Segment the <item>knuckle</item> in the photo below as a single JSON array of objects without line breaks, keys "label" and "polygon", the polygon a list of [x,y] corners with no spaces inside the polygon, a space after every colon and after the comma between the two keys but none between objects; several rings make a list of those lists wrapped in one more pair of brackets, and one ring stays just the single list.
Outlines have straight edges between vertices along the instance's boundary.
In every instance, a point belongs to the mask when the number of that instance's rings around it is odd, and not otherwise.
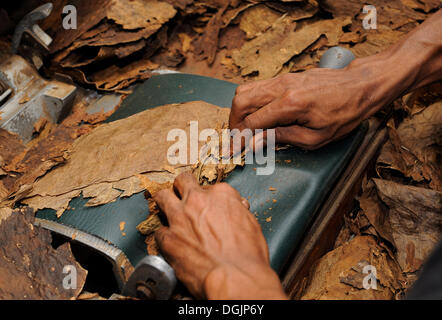
[{"label": "knuckle", "polygon": [[187,201],[185,202],[192,203],[200,203],[204,201],[204,196],[203,191],[197,188],[193,188],[189,190],[187,194]]},{"label": "knuckle", "polygon": [[232,108],[237,109],[242,109],[244,105],[243,101],[244,99],[239,95],[237,95],[233,98],[232,103]]},{"label": "knuckle", "polygon": [[235,191],[230,185],[224,182],[220,183],[218,183],[213,186],[213,190],[219,191],[222,192],[230,192]]},{"label": "knuckle", "polygon": [[284,105],[296,106],[298,101],[297,94],[293,91],[291,90],[286,90],[281,98]]},{"label": "knuckle", "polygon": [[172,245],[173,238],[170,232],[162,229],[161,229],[157,231],[155,235],[156,236],[156,240],[161,248],[165,251],[167,252],[171,249]]},{"label": "knuckle", "polygon": [[242,93],[247,90],[248,86],[243,84],[241,85],[240,85],[236,88],[235,93],[235,95],[238,95]]},{"label": "knuckle", "polygon": [[324,135],[322,134],[314,134],[316,135],[312,135],[307,139],[305,149],[310,150],[314,150],[319,148],[323,143],[326,139]]}]

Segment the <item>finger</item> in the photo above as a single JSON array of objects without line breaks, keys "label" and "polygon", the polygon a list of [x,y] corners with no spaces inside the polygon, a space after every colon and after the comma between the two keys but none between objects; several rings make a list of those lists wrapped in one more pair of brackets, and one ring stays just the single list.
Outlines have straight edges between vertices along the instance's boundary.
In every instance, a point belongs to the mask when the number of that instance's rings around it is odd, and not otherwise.
[{"label": "finger", "polygon": [[169,228],[164,226],[156,230],[154,234],[156,242],[160,248],[160,250],[163,246],[164,240],[166,238],[167,234],[168,231],[169,233]]},{"label": "finger", "polygon": [[172,190],[168,189],[163,189],[155,194],[153,197],[154,201],[158,204],[159,208],[163,211],[167,218],[169,225],[173,224],[175,220],[174,217],[180,213],[181,213],[183,207],[181,202]]},{"label": "finger", "polygon": [[253,150],[253,152],[259,152],[263,150],[267,143],[267,131],[264,131],[257,133],[250,142],[248,147],[249,147],[250,150]]},{"label": "finger", "polygon": [[274,85],[279,81],[276,79],[269,79],[256,82],[238,87],[236,94],[232,102],[232,107],[229,120],[230,129],[236,128],[243,120],[247,115],[254,112],[263,106],[269,103],[280,95],[281,95],[281,91],[280,86]]},{"label": "finger", "polygon": [[174,257],[173,252],[175,246],[171,243],[172,238],[172,234],[169,228],[167,227],[160,227],[154,234],[155,240],[162,254],[166,259],[169,264],[173,267],[173,265],[175,261]]},{"label": "finger", "polygon": [[243,142],[240,144],[232,144],[231,153],[234,157],[235,156],[241,152],[244,148],[246,146],[247,153],[248,152],[259,152],[263,150],[267,144],[267,130],[264,131],[260,132],[251,137],[247,142],[246,140],[246,145],[245,146]]},{"label": "finger", "polygon": [[301,147],[305,149],[311,150],[316,149],[330,142],[330,138],[325,130],[317,130],[295,125],[288,127],[277,127],[275,132],[276,134],[276,142],[281,143],[285,143]]},{"label": "finger", "polygon": [[247,128],[246,128],[242,130],[234,129],[230,132],[233,134],[231,141],[232,139],[231,148],[231,155],[234,157],[240,153],[241,153],[243,149],[247,146],[249,146],[251,141],[253,138],[253,131]]},{"label": "finger", "polygon": [[189,172],[184,172],[176,177],[176,178],[173,185],[174,189],[177,191],[181,198],[182,200],[187,195],[190,190],[194,189],[198,189],[200,188],[199,184],[197,180],[193,174]]},{"label": "finger", "polygon": [[297,123],[298,118],[303,118],[303,115],[308,111],[305,109],[297,108],[295,103],[288,93],[276,99],[254,112],[245,117],[241,124],[239,124],[239,128],[259,129],[263,129],[274,128],[278,126],[284,126]]}]

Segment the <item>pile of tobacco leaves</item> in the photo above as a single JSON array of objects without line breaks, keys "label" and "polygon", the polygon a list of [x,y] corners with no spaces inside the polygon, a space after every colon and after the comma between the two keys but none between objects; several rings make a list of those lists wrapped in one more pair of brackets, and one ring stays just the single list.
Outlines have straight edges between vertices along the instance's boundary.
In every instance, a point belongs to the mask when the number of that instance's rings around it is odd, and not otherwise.
[{"label": "pile of tobacco leaves", "polygon": [[[377,11],[377,28],[366,30],[362,25],[364,0],[162,0],[53,0],[53,13],[39,25],[54,39],[42,72],[48,76],[58,73],[70,76],[80,87],[102,93],[112,92],[124,95],[130,93],[132,84],[147,79],[162,68],[209,76],[240,83],[269,78],[288,72],[300,72],[316,67],[322,54],[330,47],[337,45],[350,48],[357,57],[370,56],[385,49],[421,23],[441,6],[440,0],[371,0]],[[441,83],[436,83],[400,98],[390,106],[393,115],[388,122],[389,138],[381,150],[376,162],[376,172],[365,179],[354,210],[345,215],[345,223],[335,243],[335,248],[320,259],[295,297],[306,299],[398,299],[415,280],[423,262],[441,237],[442,213],[442,170],[441,166],[442,120]],[[0,129],[0,298],[68,299],[79,297],[88,273],[75,260],[68,244],[53,249],[50,233],[33,225],[33,212],[27,208],[17,208],[17,203],[29,193],[35,181],[66,160],[66,154],[75,140],[97,127],[110,113],[90,115],[85,111],[86,95],[79,95],[71,113],[61,124],[55,125],[43,120],[35,126],[35,139],[25,146],[15,134]],[[6,49],[11,38],[11,25],[25,13],[48,1],[26,0],[13,10],[0,8],[1,26],[0,52]],[[78,289],[68,294],[61,288],[60,267],[73,264],[79,270]],[[76,29],[63,29],[63,9],[67,4],[75,6],[78,15]],[[377,268],[377,290],[365,290],[362,286],[366,264]]]}]

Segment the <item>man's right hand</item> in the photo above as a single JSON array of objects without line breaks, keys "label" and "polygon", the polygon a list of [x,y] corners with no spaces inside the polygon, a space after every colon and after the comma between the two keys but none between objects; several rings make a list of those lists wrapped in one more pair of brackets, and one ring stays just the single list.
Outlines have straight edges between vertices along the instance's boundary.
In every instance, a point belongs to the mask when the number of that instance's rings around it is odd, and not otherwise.
[{"label": "man's right hand", "polygon": [[354,66],[345,70],[325,69],[315,69],[300,73],[282,75],[273,79],[260,81],[244,85],[238,87],[233,103],[230,119],[230,129],[266,129],[275,128],[276,136],[276,142],[292,144],[307,149],[313,149],[318,148],[349,133],[376,109],[371,106],[372,102],[366,89],[370,85],[365,68],[361,68]]},{"label": "man's right hand", "polygon": [[302,73],[286,74],[275,78],[242,85],[238,88],[232,105],[230,129],[276,129],[276,142],[292,144],[307,149],[315,149],[344,136],[381,108],[390,103],[402,94],[440,79],[442,72],[442,10],[440,10],[396,44],[384,52],[370,57],[357,59],[344,69],[313,69]]}]

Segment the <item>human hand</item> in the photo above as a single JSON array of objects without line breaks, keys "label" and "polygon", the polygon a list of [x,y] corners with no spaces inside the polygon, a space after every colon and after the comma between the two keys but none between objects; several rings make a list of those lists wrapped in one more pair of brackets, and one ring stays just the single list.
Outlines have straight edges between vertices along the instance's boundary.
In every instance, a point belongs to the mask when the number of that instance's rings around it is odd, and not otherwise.
[{"label": "human hand", "polygon": [[183,282],[192,294],[198,298],[219,299],[284,299],[285,295],[278,277],[269,264],[269,256],[267,244],[261,230],[260,226],[248,209],[248,202],[240,196],[238,192],[227,184],[222,183],[206,187],[201,187],[194,176],[188,172],[178,176],[173,184],[176,194],[171,190],[167,189],[159,192],[153,198],[167,217],[170,227],[164,227],[157,231],[156,236],[157,242],[164,256],[174,269],[178,278]]},{"label": "human hand", "polygon": [[378,79],[372,79],[373,72],[379,70],[379,64],[368,61],[374,59],[360,59],[351,63],[349,67],[341,70],[331,69],[312,69],[302,73],[286,74],[272,79],[255,82],[239,86],[234,97],[230,119],[230,129],[275,129],[276,142],[291,144],[307,149],[315,149],[344,136],[350,132],[387,102],[390,97],[387,91],[378,91]]}]

